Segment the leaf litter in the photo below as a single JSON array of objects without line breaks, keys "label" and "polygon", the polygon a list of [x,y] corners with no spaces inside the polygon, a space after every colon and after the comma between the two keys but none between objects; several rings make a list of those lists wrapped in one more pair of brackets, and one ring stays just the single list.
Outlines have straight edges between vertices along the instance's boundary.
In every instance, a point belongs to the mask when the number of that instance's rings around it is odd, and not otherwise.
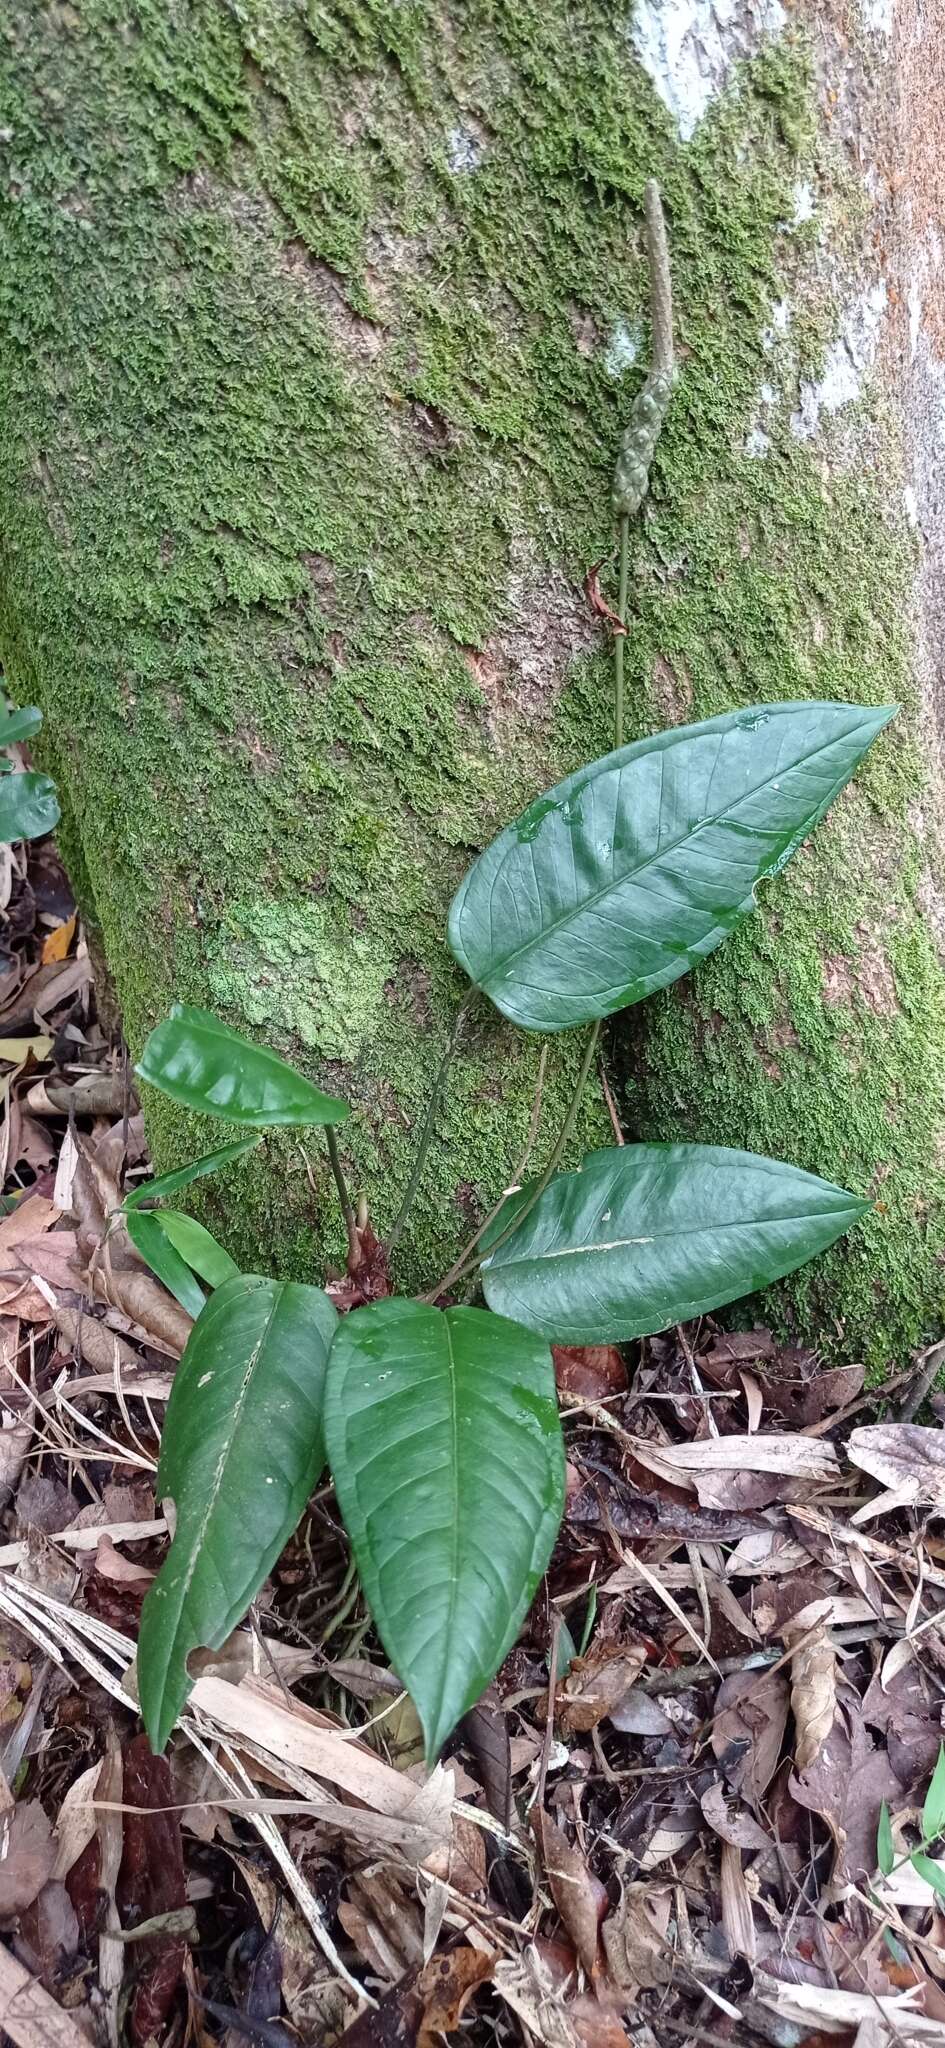
[{"label": "leaf litter", "polygon": [[[195,1660],[196,1684],[165,1761],[152,1759],[137,1722],[134,1651],[143,1594],[166,1553],[169,1526],[154,1492],[162,1415],[190,1319],[139,1259],[114,1212],[149,1169],[125,1052],[100,1028],[81,924],[48,843],[14,849],[0,969],[0,1515],[0,2028],[15,2048],[321,2042],[353,2048],[431,2048],[446,2036],[526,2048],[665,2048],[680,2040],[801,2048],[825,2041],[875,2048],[945,2039],[945,1469],[932,1403],[926,1358],[871,1396],[858,1368],[837,1368],[765,1329],[726,1333],[710,1320],[630,1346],[557,1346],[554,1359],[569,1456],[566,1517],[547,1577],[505,1666],[430,1773],[418,1753],[416,1716],[373,1637],[328,1488],[318,1490],[245,1624],[222,1650]],[[360,1216],[334,1296],[341,1310],[387,1292],[384,1250]]]}]

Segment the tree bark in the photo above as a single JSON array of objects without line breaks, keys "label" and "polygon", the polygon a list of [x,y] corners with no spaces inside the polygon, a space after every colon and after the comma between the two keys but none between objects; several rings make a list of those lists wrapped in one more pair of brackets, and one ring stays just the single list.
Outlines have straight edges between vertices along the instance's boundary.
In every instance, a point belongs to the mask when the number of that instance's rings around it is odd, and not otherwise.
[{"label": "tree bark", "polygon": [[[772,1304],[799,1329],[885,1360],[920,1340],[941,1313],[945,1156],[945,1036],[939,846],[942,809],[916,633],[892,286],[904,282],[863,207],[851,232],[852,130],[879,136],[886,46],[879,29],[810,50],[774,12],[766,38],[751,0],[724,30],[702,0],[585,0],[318,0],[92,0],[12,10],[3,47],[0,310],[0,646],[12,692],[46,711],[45,753],[62,786],[66,849],[107,953],[133,1048],[175,996],[206,1004],[295,1057],[356,1109],[344,1136],[350,1178],[389,1226],[461,986],[444,944],[447,901],[475,852],[540,788],[610,746],[610,649],[581,592],[586,569],[612,552],[609,476],[647,351],[642,185],[660,179],[670,220],[682,373],[633,545],[627,735],[758,699],[812,694],[904,702],[899,728],[741,937],[682,987],[613,1034],[630,1135],[691,1135],[772,1151],[882,1198],[858,1236]],[[428,1285],[522,1153],[532,1111],[540,1045],[508,1032],[481,1005],[460,1047],[398,1275]],[[344,1251],[325,1159],[276,1141],[207,1200],[235,1256],[307,1277]],[[560,1121],[582,1047],[564,1037],[551,1045],[538,1155]],[[161,1167],[212,1136],[164,1104],[147,1104]],[[607,1141],[609,1120],[592,1090],[576,1145]],[[881,226],[893,217],[891,153],[869,188]],[[825,120],[824,52],[846,92]]]}]

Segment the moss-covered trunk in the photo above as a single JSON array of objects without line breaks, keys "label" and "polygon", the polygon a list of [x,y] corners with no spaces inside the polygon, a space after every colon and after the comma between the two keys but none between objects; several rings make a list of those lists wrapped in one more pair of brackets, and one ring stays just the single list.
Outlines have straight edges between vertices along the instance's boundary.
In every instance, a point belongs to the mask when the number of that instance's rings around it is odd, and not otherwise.
[{"label": "moss-covered trunk", "polygon": [[[830,334],[835,311],[802,192],[819,185],[839,220],[851,195],[817,128],[808,50],[786,33],[769,47],[739,30],[732,49],[748,51],[713,104],[673,113],[641,62],[653,24],[603,0],[323,0],[89,0],[12,10],[1,42],[0,319],[1,650],[13,691],[47,711],[46,752],[63,788],[68,849],[102,931],[133,1046],[175,995],[206,1003],[290,1052],[355,1102],[348,1163],[385,1224],[398,1203],[416,1124],[460,989],[443,943],[444,907],[472,854],[538,786],[609,746],[609,660],[581,591],[585,569],[609,551],[608,487],[614,449],[636,387],[646,299],[640,200],[647,175],[661,178],[671,220],[683,373],[634,548],[629,713],[635,731],[754,698],[804,694],[905,700],[902,727],[741,940],[656,1011],[626,1099],[638,1128],[755,1143],[884,1196],[878,1216],[821,1270],[818,1326],[885,1355],[932,1327],[942,1289],[944,992],[927,913],[915,806],[934,811],[923,767],[908,621],[909,551],[879,485],[891,424],[870,425],[872,457],[833,466],[792,418]],[[540,1050],[483,1018],[463,1043],[401,1271],[428,1280],[522,1151]],[[338,1241],[323,1164],[284,1145],[231,1182],[225,1233],[237,1255],[304,1273]],[[163,1165],[204,1135],[150,1103],[152,1140]],[[580,1048],[552,1046],[542,1129],[558,1118]],[[785,340],[788,281],[808,274]],[[608,1128],[593,1097],[583,1137]]]}]

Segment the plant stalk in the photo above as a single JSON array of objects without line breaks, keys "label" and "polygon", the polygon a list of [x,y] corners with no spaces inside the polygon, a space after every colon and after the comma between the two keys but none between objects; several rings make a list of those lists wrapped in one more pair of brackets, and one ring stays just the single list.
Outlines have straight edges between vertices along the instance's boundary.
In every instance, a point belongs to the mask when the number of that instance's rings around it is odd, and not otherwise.
[{"label": "plant stalk", "polygon": [[[594,1021],[565,1119],[545,1167],[518,1213],[489,1248],[490,1256],[503,1245],[524,1221],[544,1192],[555,1172],[575,1127],[585,1086],[595,1054],[600,1034],[600,1022]],[[481,1265],[482,1260],[474,1255],[482,1239],[510,1198],[505,1192],[491,1210],[442,1280],[421,1299],[433,1302],[450,1287],[464,1279]]]},{"label": "plant stalk", "polygon": [[356,1260],[360,1251],[354,1210],[346,1183],[334,1130],[331,1125],[324,1125],[328,1154],[346,1230],[350,1259]]},{"label": "plant stalk", "polygon": [[621,628],[614,633],[614,745],[617,750],[624,745],[624,652],[626,633],[629,569],[629,514],[623,513],[619,520],[619,545],[620,549],[618,613]]}]

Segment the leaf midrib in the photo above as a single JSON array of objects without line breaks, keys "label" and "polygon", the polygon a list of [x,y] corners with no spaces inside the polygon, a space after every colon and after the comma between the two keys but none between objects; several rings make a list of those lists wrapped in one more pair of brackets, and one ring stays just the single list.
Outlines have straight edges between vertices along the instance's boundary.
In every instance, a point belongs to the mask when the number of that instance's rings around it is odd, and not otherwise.
[{"label": "leaf midrib", "polygon": [[[748,801],[769,785],[776,771],[772,770],[762,780],[719,811],[701,820],[693,827],[658,849],[650,856],[616,880],[612,879],[590,894],[551,923],[543,926],[540,931],[509,952],[497,957],[482,986],[487,987],[495,981],[499,968],[504,968],[542,945],[549,937],[583,915],[600,901],[628,883],[632,883],[654,863],[670,855],[704,831],[716,825],[741,804]],[[815,760],[822,753],[839,743],[836,736],[798,761],[793,762],[791,770],[781,771],[787,774]],[[503,860],[490,887],[490,928],[491,924],[491,898],[507,860]],[[589,787],[594,778],[589,776],[577,794]],[[842,781],[825,801],[828,806]],[[622,779],[627,763],[618,772],[618,777]],[[756,879],[766,878],[763,869]],[[806,823],[796,831],[809,829]],[[820,804],[814,808],[822,810],[825,806]],[[510,855],[515,850],[510,846]]]},{"label": "leaf midrib", "polygon": [[[700,1224],[672,1228],[656,1229],[651,1235],[620,1238],[600,1243],[569,1246],[557,1251],[536,1250],[503,1260],[497,1256],[493,1270],[532,1263],[539,1263],[583,1254],[589,1256],[657,1242],[704,1234],[745,1229],[751,1227],[790,1226],[798,1223],[831,1220],[836,1216],[848,1213],[846,1207],[826,1211],[806,1212],[797,1215],[760,1219],[755,1215],[722,1223],[709,1220]],[[483,1268],[492,1262],[488,1259],[483,1259]]]}]

